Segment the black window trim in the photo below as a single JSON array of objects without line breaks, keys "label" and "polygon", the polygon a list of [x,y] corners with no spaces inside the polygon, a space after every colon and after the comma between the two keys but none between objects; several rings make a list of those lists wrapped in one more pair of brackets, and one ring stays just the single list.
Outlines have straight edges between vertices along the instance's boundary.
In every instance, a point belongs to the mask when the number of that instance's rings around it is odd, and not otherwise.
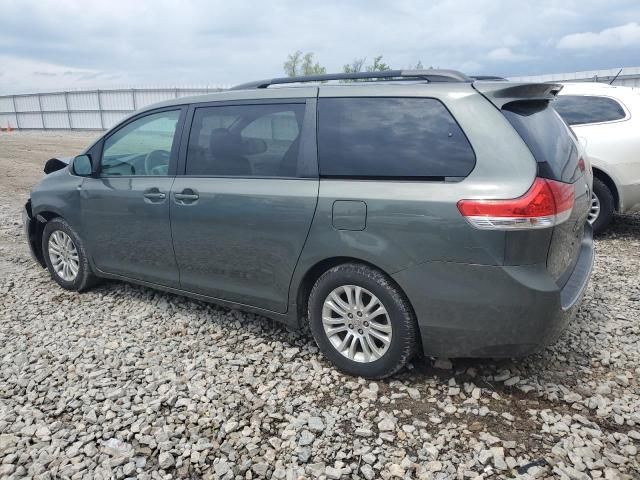
[{"label": "black window trim", "polygon": [[[469,177],[473,172],[477,164],[477,155],[471,141],[455,116],[444,102],[439,98],[427,96],[387,95],[382,96],[370,95],[354,95],[346,96],[341,95],[337,96],[324,96],[318,97],[319,101],[323,99],[358,99],[362,98],[375,99],[428,99],[437,101],[441,104],[461,131],[469,146],[473,155],[473,166],[465,177],[457,176],[412,176],[408,177],[400,176],[369,176],[347,175],[323,175],[319,173],[319,178],[327,180],[347,180],[370,181],[424,182],[443,183],[457,183]],[[316,108],[316,128],[319,129],[319,108]],[[317,144],[319,149],[318,131],[316,137]],[[318,153],[318,170],[319,168],[319,155]]]},{"label": "black window trim", "polygon": [[[259,99],[225,100],[194,103],[189,105],[183,130],[176,176],[190,178],[223,178],[257,180],[318,180],[317,137],[317,97],[294,97],[292,98],[277,98]],[[275,176],[217,175],[186,175],[186,160],[190,135],[192,130],[195,111],[199,108],[234,106],[271,105],[305,104],[305,109],[299,149],[299,159],[307,164],[309,171],[309,177]]]},{"label": "black window trim", "polygon": [[[173,105],[144,111],[127,118],[112,128],[89,148],[86,152],[91,154],[95,153],[92,158],[96,172],[95,176],[98,178],[113,179],[118,178],[171,178],[175,177],[177,168],[184,127],[187,111],[187,105]],[[105,141],[126,126],[133,122],[150,115],[161,113],[167,111],[179,111],[180,113],[175,130],[168,171],[167,175],[121,175],[105,176],[101,175],[101,165]]]},{"label": "black window trim", "polygon": [[[617,98],[608,95],[596,94],[579,94],[567,93],[565,94],[558,95],[558,98],[563,97],[586,97],[605,98],[611,100],[617,104],[623,111],[625,115],[623,118],[613,120],[609,120],[597,122],[590,122],[570,124],[563,119],[570,127],[574,127],[590,125],[598,125],[614,123],[628,121],[631,117],[630,111],[626,107],[624,103]],[[558,114],[562,117],[558,111]],[[553,106],[553,103],[550,105]]]}]

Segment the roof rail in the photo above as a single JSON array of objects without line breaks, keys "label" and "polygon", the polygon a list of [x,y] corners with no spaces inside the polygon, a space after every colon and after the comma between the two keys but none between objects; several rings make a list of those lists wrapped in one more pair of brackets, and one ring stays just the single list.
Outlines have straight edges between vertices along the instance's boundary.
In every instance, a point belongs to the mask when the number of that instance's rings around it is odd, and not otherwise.
[{"label": "roof rail", "polygon": [[508,81],[506,78],[498,76],[488,75],[475,75],[470,77],[472,78],[472,79],[480,81]]},{"label": "roof rail", "polygon": [[231,88],[233,90],[267,88],[271,85],[312,82],[321,82],[333,80],[346,80],[379,79],[389,80],[400,79],[409,80],[413,79],[418,80],[425,80],[429,82],[471,82],[474,80],[461,72],[452,70],[426,69],[424,70],[391,70],[372,72],[339,73],[275,78],[251,82],[238,85]]}]

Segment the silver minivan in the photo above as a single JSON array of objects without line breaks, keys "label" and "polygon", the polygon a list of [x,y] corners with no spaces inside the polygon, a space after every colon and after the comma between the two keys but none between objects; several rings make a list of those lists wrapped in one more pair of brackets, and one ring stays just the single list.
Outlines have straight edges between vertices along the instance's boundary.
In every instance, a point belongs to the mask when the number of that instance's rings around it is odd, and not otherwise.
[{"label": "silver minivan", "polygon": [[523,356],[556,339],[573,314],[588,281],[593,260],[591,228],[587,223],[592,181],[590,170],[571,131],[549,104],[561,86],[476,80],[453,70],[421,70],[327,75],[267,80],[200,97],[182,98],[148,107],[126,118],[73,160],[53,159],[45,164],[46,177],[34,188],[23,213],[32,254],[61,287],[82,292],[101,278],[123,280],[258,313],[298,328],[308,323],[319,348],[340,370],[376,379],[398,372],[414,354],[453,357]]}]

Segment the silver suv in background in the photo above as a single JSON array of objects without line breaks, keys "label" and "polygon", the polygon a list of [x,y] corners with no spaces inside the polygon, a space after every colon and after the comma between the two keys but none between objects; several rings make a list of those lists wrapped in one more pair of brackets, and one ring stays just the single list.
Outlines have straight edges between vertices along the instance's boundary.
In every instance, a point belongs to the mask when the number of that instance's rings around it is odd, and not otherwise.
[{"label": "silver suv in background", "polygon": [[[51,159],[44,168],[49,173],[34,189],[22,215],[33,255],[63,289],[82,291],[101,278],[120,279],[258,313],[297,328],[307,322],[320,349],[337,367],[350,374],[379,379],[400,370],[413,355],[489,357],[525,355],[554,340],[569,321],[588,282],[593,259],[591,228],[586,222],[591,200],[591,175],[571,131],[549,104],[560,89],[559,85],[477,81],[455,71],[423,70],[327,75],[253,82],[222,93],[173,100],[145,108],[113,128],[68,165],[63,159]],[[350,80],[341,84],[323,83],[334,80]]]},{"label": "silver suv in background", "polygon": [[593,200],[589,220],[593,225],[595,233],[601,233],[610,222],[614,212],[623,213],[640,211],[640,94],[636,88],[620,87],[594,82],[583,83],[565,83],[557,98],[552,104],[558,112],[573,129],[576,135],[585,141],[587,153],[592,164],[594,177]]}]

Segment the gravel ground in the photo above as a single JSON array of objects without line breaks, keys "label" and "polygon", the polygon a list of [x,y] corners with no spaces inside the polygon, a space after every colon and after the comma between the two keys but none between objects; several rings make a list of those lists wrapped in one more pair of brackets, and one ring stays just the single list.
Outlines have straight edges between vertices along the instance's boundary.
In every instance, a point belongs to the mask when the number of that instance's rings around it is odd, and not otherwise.
[{"label": "gravel ground", "polygon": [[20,209],[31,185],[38,181],[43,161],[57,151],[76,154],[95,134],[14,134],[0,134],[0,360],[0,477],[79,478],[365,478],[459,478],[640,478],[640,343],[640,215],[617,216],[609,233],[597,240],[597,257],[593,278],[578,316],[557,343],[538,354],[519,361],[421,360],[392,379],[375,383],[339,374],[321,356],[309,336],[290,332],[267,319],[127,284],[110,282],[82,295],[62,291],[29,257],[20,223]]}]

